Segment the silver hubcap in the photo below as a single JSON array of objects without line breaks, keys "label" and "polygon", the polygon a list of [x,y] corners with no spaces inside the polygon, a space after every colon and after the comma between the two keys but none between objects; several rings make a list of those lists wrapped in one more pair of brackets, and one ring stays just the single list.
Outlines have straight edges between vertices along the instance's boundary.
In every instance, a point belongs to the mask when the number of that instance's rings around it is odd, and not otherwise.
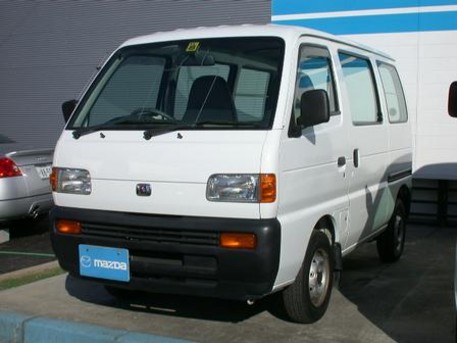
[{"label": "silver hubcap", "polygon": [[312,303],[315,307],[319,307],[324,303],[326,295],[328,290],[330,278],[330,268],[329,257],[327,253],[321,249],[316,250],[312,259],[310,269],[308,286],[309,284],[309,291],[310,299]]}]

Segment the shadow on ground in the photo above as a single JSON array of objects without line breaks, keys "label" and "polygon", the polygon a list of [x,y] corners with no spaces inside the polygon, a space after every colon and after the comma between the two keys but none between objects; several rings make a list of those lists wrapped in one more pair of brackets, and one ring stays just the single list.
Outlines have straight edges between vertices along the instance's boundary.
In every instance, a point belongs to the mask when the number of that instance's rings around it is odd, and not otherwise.
[{"label": "shadow on ground", "polygon": [[277,317],[285,320],[285,315],[281,309],[277,309],[278,301],[277,296],[273,295],[260,300],[251,305],[244,302],[210,298],[194,297],[178,295],[156,294],[144,292],[122,291],[118,294],[114,295],[107,291],[104,286],[90,281],[74,278],[69,275],[66,280],[66,288],[69,294],[83,301],[101,305],[126,309],[139,312],[154,313],[170,316],[216,321],[229,322],[234,323],[244,321],[261,313],[267,311]]},{"label": "shadow on ground", "polygon": [[[90,281],[78,279],[68,276],[66,280],[66,288],[69,294],[85,302],[141,313],[151,313],[180,318],[200,319],[208,322],[229,323],[239,323],[236,328],[256,327],[261,323],[268,327],[273,326],[274,333],[283,332],[285,337],[292,331],[311,337],[318,337],[321,328],[334,328],[333,337],[338,337],[338,330],[347,330],[346,336],[351,332],[357,332],[357,322],[351,322],[355,313],[385,334],[393,341],[402,343],[417,342],[453,342],[455,318],[453,286],[454,260],[457,229],[436,228],[416,225],[408,227],[408,235],[404,255],[396,264],[382,264],[378,259],[375,243],[366,244],[344,259],[344,271],[338,294],[334,294],[334,302],[330,304],[329,312],[324,319],[313,325],[303,326],[286,322],[283,310],[277,310],[277,295],[267,297],[250,306],[241,302],[204,298],[143,293],[130,293],[126,299],[122,300],[109,294],[102,285]],[[353,341],[362,341],[360,337],[353,337]]]},{"label": "shadow on ground", "polygon": [[358,307],[359,312],[389,336],[396,342],[454,342],[455,318],[454,296],[453,285],[457,228],[436,228],[425,226],[409,225],[404,253],[401,259],[393,264],[384,264],[379,261],[376,251],[375,243],[368,244],[358,249],[344,260],[344,274],[340,287],[341,293],[350,301]]}]

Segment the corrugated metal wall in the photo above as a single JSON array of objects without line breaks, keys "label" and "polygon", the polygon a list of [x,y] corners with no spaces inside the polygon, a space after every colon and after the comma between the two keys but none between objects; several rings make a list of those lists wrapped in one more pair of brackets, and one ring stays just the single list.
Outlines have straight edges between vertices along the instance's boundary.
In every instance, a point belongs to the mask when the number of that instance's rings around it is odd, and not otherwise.
[{"label": "corrugated metal wall", "polygon": [[69,99],[77,98],[80,92],[94,73],[97,65],[107,57],[109,53],[125,40],[132,37],[158,31],[163,31],[189,27],[247,23],[261,24],[270,22],[270,10],[271,4],[269,0],[162,0],[148,1],[144,0],[126,1],[41,1],[1,0],[0,5],[0,132],[19,142],[27,143],[39,147],[53,146],[58,138],[64,124],[60,108],[62,102]]}]

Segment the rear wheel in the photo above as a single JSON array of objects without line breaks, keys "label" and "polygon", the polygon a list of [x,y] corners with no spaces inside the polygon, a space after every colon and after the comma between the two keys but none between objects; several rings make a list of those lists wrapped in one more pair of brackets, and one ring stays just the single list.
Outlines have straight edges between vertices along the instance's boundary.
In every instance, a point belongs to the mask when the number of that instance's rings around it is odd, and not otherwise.
[{"label": "rear wheel", "polygon": [[309,242],[304,261],[300,270],[294,283],[287,288],[282,293],[282,300],[286,314],[292,321],[302,323],[313,323],[320,319],[326,311],[330,298],[332,288],[333,276],[333,269],[334,265],[330,243],[326,235],[321,231],[314,230],[312,234]]},{"label": "rear wheel", "polygon": [[382,262],[389,263],[396,262],[402,255],[404,248],[406,229],[406,213],[404,205],[402,201],[398,199],[393,213],[388,225],[387,230],[380,235],[377,240],[377,246],[378,254]]}]

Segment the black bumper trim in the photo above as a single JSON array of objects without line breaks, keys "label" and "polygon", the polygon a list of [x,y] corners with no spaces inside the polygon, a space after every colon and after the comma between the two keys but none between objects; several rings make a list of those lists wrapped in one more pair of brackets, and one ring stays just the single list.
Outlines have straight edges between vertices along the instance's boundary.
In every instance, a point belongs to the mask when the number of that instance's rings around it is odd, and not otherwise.
[{"label": "black bumper trim", "polygon": [[400,171],[395,173],[392,173],[388,175],[388,183],[392,183],[403,179],[411,176],[412,175],[412,171],[411,169],[407,169],[407,170]]},{"label": "black bumper trim", "polygon": [[[259,298],[271,292],[278,271],[280,251],[281,229],[278,219],[245,219],[166,216],[56,207],[50,213],[51,236],[52,246],[62,268],[74,276],[80,277],[79,267],[78,244],[85,244],[124,248],[130,251],[130,263],[131,279],[129,283],[118,283],[108,280],[92,279],[106,284],[133,289],[162,293],[183,294],[245,300]],[[257,237],[257,246],[255,250],[239,249],[225,249],[218,246],[220,232],[244,232],[255,233]],[[56,232],[54,223],[58,219],[80,220],[82,227],[82,235],[67,235]]]}]

